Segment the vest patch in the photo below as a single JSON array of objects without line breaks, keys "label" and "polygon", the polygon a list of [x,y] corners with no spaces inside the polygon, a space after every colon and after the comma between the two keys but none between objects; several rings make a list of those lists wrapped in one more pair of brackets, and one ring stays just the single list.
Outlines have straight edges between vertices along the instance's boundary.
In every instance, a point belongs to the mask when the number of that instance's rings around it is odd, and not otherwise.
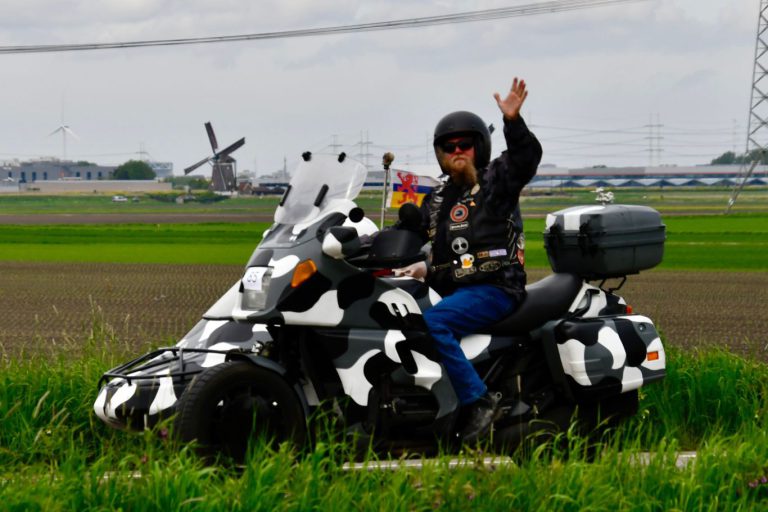
[{"label": "vest patch", "polygon": [[502,266],[501,262],[497,260],[493,260],[482,263],[479,267],[480,272],[493,272],[499,270]]},{"label": "vest patch", "polygon": [[455,223],[459,223],[466,220],[468,216],[468,209],[465,205],[461,204],[457,204],[453,206],[450,212],[450,216],[451,220]]},{"label": "vest patch", "polygon": [[452,250],[457,254],[464,254],[469,250],[469,244],[466,238],[461,237],[457,237],[452,241],[451,246]]},{"label": "vest patch", "polygon": [[461,223],[450,224],[449,226],[449,230],[452,231],[456,231],[468,229],[469,225],[468,222],[459,222]]},{"label": "vest patch", "polygon": [[456,279],[460,279],[469,275],[473,275],[476,271],[476,267],[470,267],[465,269],[463,268],[454,269],[454,275]]}]

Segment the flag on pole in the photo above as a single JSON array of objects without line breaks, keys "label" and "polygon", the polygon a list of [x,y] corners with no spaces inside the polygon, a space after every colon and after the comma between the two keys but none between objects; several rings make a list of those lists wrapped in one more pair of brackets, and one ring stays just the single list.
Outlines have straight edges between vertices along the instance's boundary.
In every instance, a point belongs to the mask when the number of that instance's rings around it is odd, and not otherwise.
[{"label": "flag on pole", "polygon": [[391,185],[389,203],[390,207],[397,208],[406,203],[413,203],[420,206],[425,196],[431,192],[440,182],[432,176],[421,175],[406,171],[393,169],[393,175],[391,181]]}]

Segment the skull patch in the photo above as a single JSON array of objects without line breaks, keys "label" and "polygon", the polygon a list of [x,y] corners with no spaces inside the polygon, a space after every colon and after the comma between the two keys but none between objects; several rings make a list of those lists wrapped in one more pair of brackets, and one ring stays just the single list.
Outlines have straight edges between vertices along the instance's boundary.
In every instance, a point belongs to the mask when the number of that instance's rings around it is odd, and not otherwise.
[{"label": "skull patch", "polygon": [[461,255],[467,252],[469,248],[469,245],[467,239],[462,237],[457,237],[452,241],[451,246],[452,250],[457,254]]}]

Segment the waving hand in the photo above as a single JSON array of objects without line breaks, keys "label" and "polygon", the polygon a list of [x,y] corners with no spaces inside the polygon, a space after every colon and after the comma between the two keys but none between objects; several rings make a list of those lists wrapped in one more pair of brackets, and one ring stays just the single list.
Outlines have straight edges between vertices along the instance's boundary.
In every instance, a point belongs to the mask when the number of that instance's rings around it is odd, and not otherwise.
[{"label": "waving hand", "polygon": [[519,116],[520,110],[528,94],[525,81],[516,77],[515,76],[511,89],[505,98],[502,98],[498,92],[494,93],[494,97],[506,121],[507,120],[514,120]]}]

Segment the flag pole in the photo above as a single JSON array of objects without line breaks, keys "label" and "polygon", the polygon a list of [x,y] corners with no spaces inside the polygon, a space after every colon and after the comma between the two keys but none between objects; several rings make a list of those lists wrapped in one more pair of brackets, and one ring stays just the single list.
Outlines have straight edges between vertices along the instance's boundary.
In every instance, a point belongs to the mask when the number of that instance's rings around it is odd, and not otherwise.
[{"label": "flag pole", "polygon": [[388,152],[383,155],[382,162],[384,173],[384,181],[382,195],[382,202],[380,220],[380,229],[384,229],[385,215],[387,207],[387,198],[389,186],[390,168],[391,165],[394,160],[394,153]]}]

